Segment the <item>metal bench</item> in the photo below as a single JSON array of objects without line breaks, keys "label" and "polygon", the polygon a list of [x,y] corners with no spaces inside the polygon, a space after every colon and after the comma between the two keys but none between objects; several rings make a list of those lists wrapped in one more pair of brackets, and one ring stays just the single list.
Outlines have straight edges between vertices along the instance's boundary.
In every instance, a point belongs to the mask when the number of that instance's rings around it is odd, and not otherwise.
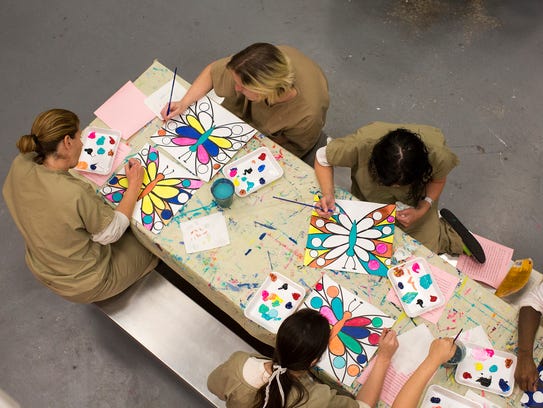
[{"label": "metal bench", "polygon": [[207,390],[207,376],[217,366],[228,358],[233,351],[241,350],[255,353],[254,349],[184,293],[169,282],[157,272],[153,272],[116,297],[96,304],[104,313],[212,404],[218,407],[224,407],[225,403]]}]

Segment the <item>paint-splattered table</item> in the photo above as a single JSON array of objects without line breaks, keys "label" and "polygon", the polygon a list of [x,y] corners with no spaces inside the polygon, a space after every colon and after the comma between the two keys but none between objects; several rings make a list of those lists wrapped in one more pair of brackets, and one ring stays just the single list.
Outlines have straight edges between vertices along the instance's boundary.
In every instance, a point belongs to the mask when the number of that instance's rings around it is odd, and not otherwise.
[{"label": "paint-splattered table", "polygon": [[[310,289],[321,275],[322,270],[302,266],[311,209],[271,198],[277,196],[303,202],[311,202],[314,194],[318,191],[318,184],[311,168],[267,138],[257,134],[234,158],[240,157],[262,146],[269,148],[284,171],[284,176],[270,185],[244,198],[236,197],[230,209],[220,210],[213,201],[208,184],[204,185],[161,232],[157,236],[136,224],[132,226],[139,239],[152,251],[216,305],[233,318],[255,338],[272,345],[275,338],[270,332],[244,317],[244,310],[250,298],[271,271],[276,271]],[[496,349],[515,352],[517,340],[517,309],[496,297],[477,283],[462,275],[455,268],[396,228],[395,246],[405,246],[413,249],[413,255],[424,257],[431,263],[449,273],[461,277],[460,282],[437,324],[426,323],[436,337],[453,336],[462,328],[468,329],[481,324]],[[335,281],[397,319],[396,328],[400,333],[426,321],[420,317],[411,320],[396,306],[385,299],[391,285],[386,278],[362,274],[326,271]],[[221,210],[227,222],[231,244],[225,247],[193,254],[186,253],[179,224],[190,219],[211,214]],[[134,82],[147,96],[172,79],[172,72],[156,61]],[[159,129],[161,122],[158,117],[130,139],[130,144],[135,152]],[[431,381],[464,395],[466,387],[455,383],[452,370],[441,368]],[[489,398],[509,407],[518,407],[521,394],[517,388],[511,397],[506,399],[488,394]],[[543,357],[543,344],[537,343],[535,353],[538,358]],[[335,192],[338,198],[351,198],[349,193],[339,189]],[[97,118],[91,125],[101,127],[106,126]]]}]

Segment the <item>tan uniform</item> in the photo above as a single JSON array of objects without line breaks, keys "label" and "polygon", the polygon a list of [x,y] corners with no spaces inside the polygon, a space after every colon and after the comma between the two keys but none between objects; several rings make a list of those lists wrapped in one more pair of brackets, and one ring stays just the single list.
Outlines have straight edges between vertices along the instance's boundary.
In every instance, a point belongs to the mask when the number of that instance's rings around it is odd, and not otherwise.
[{"label": "tan uniform", "polygon": [[[239,351],[232,354],[229,359],[214,370],[208,377],[208,389],[222,400],[226,401],[227,408],[239,408],[252,407],[256,398],[258,389],[251,385],[244,379],[243,372],[244,363],[253,355]],[[296,407],[319,408],[369,408],[369,406],[361,401],[357,401],[347,396],[337,394],[336,390],[331,389],[328,385],[315,382],[308,375],[304,375],[300,379],[302,383],[308,391],[308,400],[303,404]],[[292,403],[294,400],[292,395],[287,395],[287,402]]]},{"label": "tan uniform", "polygon": [[95,192],[89,184],[74,177],[69,172],[51,170],[33,161],[34,153],[29,153],[15,158],[4,184],[3,191],[4,198],[17,226],[25,239],[26,247],[26,263],[38,280],[62,297],[75,302],[87,303],[105,299],[114,295],[125,289],[156,266],[158,260],[140,244],[129,230],[115,243],[108,245],[102,245],[91,240],[91,235],[100,232],[112,222],[114,211]]},{"label": "tan uniform", "polygon": [[253,126],[261,132],[297,156],[302,157],[316,145],[323,129],[329,104],[328,86],[326,78],[318,65],[299,51],[289,46],[277,46],[290,58],[295,74],[295,87],[297,94],[293,99],[269,106],[265,101],[255,102],[248,101],[244,95],[235,91],[235,83],[230,72],[226,67],[231,57],[224,58],[213,63],[211,71],[213,87],[217,95],[224,97],[223,106]]},{"label": "tan uniform", "polygon": [[[457,157],[446,145],[444,136],[440,130],[430,126],[414,124],[396,124],[380,122],[374,122],[358,129],[356,133],[331,141],[326,148],[327,161],[331,165],[351,168],[352,194],[361,200],[387,204],[399,201],[415,207],[418,203],[409,200],[409,186],[383,186],[376,182],[371,175],[368,165],[373,148],[378,141],[389,132],[398,128],[405,128],[419,134],[429,153],[429,161],[433,168],[432,179],[437,180],[445,178],[448,174],[459,162]],[[462,252],[462,241],[459,235],[444,221],[438,217],[438,204],[437,199],[426,214],[413,225],[408,228],[400,227],[431,250],[438,253],[458,254]]]}]

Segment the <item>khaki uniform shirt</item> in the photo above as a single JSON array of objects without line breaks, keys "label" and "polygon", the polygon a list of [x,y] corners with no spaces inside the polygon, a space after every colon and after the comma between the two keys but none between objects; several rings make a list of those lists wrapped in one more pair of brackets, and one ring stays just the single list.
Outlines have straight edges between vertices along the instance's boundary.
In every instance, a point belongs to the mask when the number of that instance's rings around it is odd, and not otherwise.
[{"label": "khaki uniform shirt", "polygon": [[[247,383],[243,376],[243,369],[245,362],[254,355],[244,352],[239,351],[232,354],[229,359],[214,370],[208,377],[208,389],[222,400],[226,401],[226,407],[238,408],[251,407],[254,403],[258,389]],[[298,407],[317,408],[369,408],[369,406],[361,401],[357,401],[347,396],[337,394],[336,390],[331,389],[328,385],[315,382],[308,375],[301,377],[301,381],[308,391],[309,394],[307,402]],[[287,402],[293,402],[293,398],[290,394],[287,398]]]},{"label": "khaki uniform shirt", "polygon": [[224,97],[223,106],[273,140],[300,158],[311,150],[317,143],[325,123],[326,115],[329,104],[328,86],[326,78],[318,65],[299,51],[289,46],[277,46],[290,58],[295,74],[295,87],[297,94],[293,99],[269,106],[266,101],[252,102],[247,100],[244,95],[235,91],[235,83],[231,74],[226,66],[232,57],[223,58],[213,63],[211,71],[213,87],[218,96]]},{"label": "khaki uniform shirt", "polygon": [[29,153],[15,158],[4,184],[3,191],[4,198],[13,217],[26,242],[26,261],[30,269],[39,280],[60,295],[73,296],[96,287],[105,279],[111,254],[111,248],[91,241],[91,235],[100,232],[113,220],[114,212],[94,191],[90,185],[74,177],[68,172],[51,170],[33,161],[34,153]]},{"label": "khaki uniform shirt", "polygon": [[368,166],[373,148],[378,141],[390,131],[400,128],[404,128],[419,134],[429,153],[429,161],[433,168],[432,179],[437,180],[445,178],[448,174],[459,162],[458,158],[446,145],[444,136],[439,129],[431,126],[412,124],[397,124],[381,122],[374,122],[359,129],[354,133],[339,139],[335,139],[328,144],[326,148],[327,161],[331,165],[351,168],[352,194],[362,200],[380,203],[393,203],[400,201],[413,206],[418,204],[408,200],[409,186],[383,186],[374,180],[369,170]]}]

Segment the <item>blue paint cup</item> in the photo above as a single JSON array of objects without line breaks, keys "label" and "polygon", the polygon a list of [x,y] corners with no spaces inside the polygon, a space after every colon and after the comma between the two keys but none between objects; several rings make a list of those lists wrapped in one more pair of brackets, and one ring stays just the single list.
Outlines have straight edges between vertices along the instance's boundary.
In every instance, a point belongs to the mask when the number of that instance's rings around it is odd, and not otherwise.
[{"label": "blue paint cup", "polygon": [[219,206],[223,208],[229,208],[232,204],[234,192],[235,190],[234,185],[229,179],[221,178],[214,181],[211,187],[211,192],[214,199]]},{"label": "blue paint cup", "polygon": [[455,342],[456,348],[454,355],[448,361],[443,364],[443,366],[448,367],[455,367],[465,358],[466,354],[466,349],[464,345],[459,341]]}]

